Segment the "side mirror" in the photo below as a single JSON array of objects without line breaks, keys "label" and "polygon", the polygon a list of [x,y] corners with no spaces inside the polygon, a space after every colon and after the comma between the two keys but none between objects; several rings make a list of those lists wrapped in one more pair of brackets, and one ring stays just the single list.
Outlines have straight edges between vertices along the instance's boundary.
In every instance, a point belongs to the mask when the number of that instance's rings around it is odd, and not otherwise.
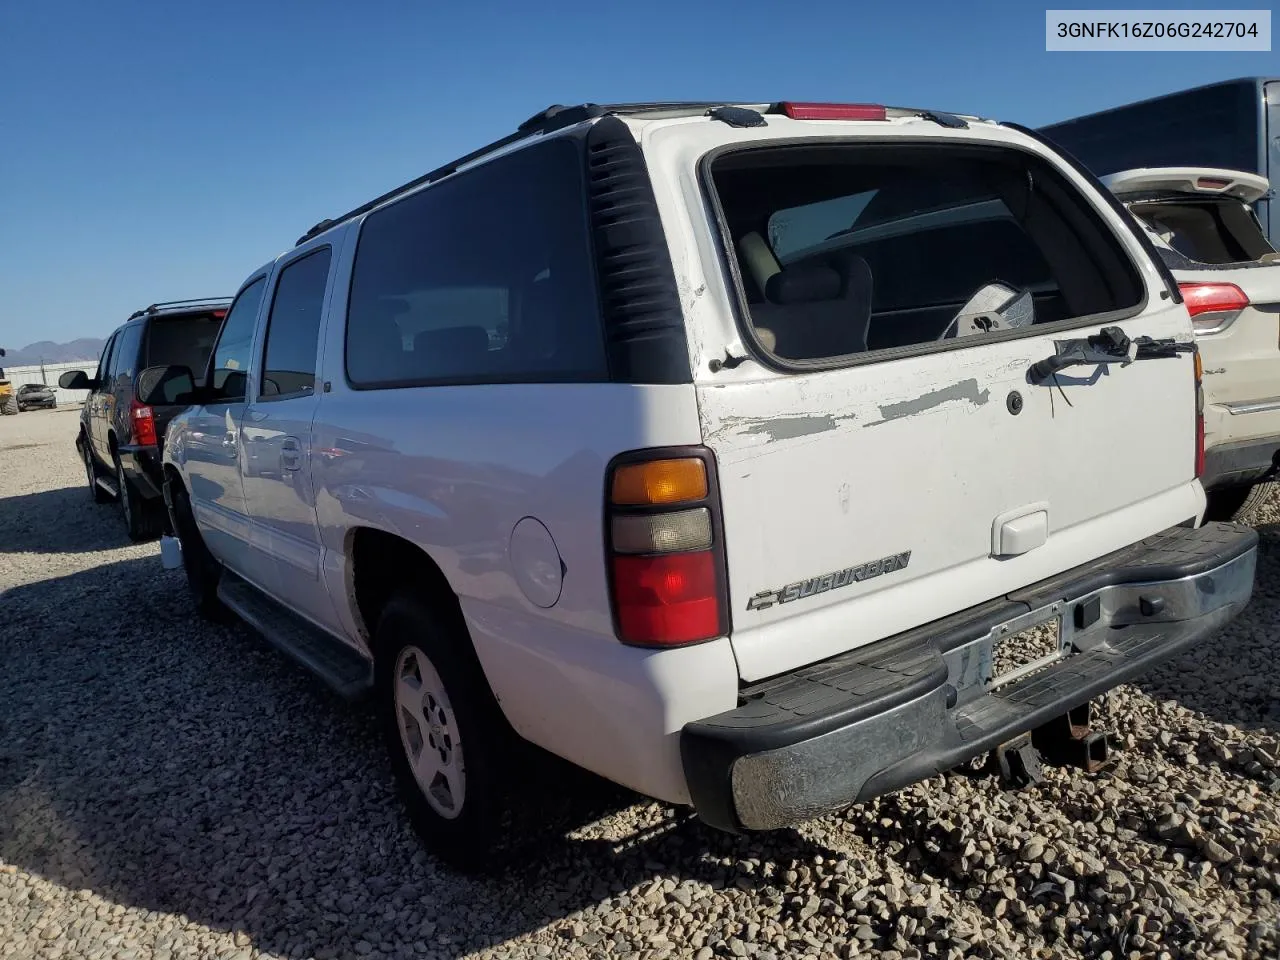
[{"label": "side mirror", "polygon": [[147,405],[188,405],[197,402],[197,391],[194,377],[190,368],[184,365],[167,365],[144,368],[137,376],[135,382],[135,395],[139,403]]},{"label": "side mirror", "polygon": [[97,381],[91,379],[82,369],[64,372],[59,378],[58,383],[59,387],[69,390],[93,390],[97,385]]}]

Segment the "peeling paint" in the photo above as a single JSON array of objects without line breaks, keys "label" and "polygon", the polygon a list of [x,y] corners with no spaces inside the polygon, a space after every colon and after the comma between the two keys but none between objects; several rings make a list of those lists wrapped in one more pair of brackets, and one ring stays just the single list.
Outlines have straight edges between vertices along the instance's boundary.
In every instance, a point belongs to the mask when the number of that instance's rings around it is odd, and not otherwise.
[{"label": "peeling paint", "polygon": [[979,406],[988,403],[990,392],[986,389],[979,389],[976,378],[969,378],[946,387],[931,391],[913,399],[885,405],[879,407],[883,419],[866,424],[866,426],[874,426],[902,418],[916,415],[951,401],[960,400]]},{"label": "peeling paint", "polygon": [[1205,370],[1203,372],[1203,376],[1206,376],[1222,374],[1226,372],[1226,368],[1215,368],[1217,369]]},{"label": "peeling paint", "polygon": [[750,420],[744,419],[736,423],[734,432],[741,435],[762,435],[766,437],[766,442],[795,439],[836,429],[842,421],[853,419],[853,415],[837,416],[829,414],[822,415],[794,415],[778,416],[766,419]]}]

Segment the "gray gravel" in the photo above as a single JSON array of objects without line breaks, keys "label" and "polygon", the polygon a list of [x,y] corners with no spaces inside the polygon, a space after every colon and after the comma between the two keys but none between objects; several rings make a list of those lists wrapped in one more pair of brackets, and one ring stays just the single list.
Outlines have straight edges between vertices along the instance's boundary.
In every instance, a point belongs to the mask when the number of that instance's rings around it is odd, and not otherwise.
[{"label": "gray gravel", "polygon": [[938,957],[1275,957],[1280,919],[1280,678],[1275,667],[1280,526],[1265,528],[1258,592],[1250,610],[1212,642],[1110,698],[1119,763],[1101,775],[1050,768],[1044,785],[1006,792],[990,779],[949,775],[791,832],[743,839],[716,835],[680,813],[589,781],[568,790],[557,812],[574,829],[549,833],[524,866],[497,880],[459,879],[425,855],[406,825],[366,709],[344,706],[245,629],[209,627],[190,618],[180,577],[160,571],[156,545],[129,546],[114,508],[89,504],[71,446],[76,414],[59,411],[0,420],[0,958],[249,959],[261,957],[778,957],[798,955],[895,958]]}]

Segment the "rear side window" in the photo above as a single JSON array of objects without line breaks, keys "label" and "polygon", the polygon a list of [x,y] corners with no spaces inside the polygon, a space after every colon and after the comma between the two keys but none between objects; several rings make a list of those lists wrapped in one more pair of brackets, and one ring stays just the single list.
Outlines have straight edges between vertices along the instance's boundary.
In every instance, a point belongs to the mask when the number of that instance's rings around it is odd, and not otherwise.
[{"label": "rear side window", "polygon": [[313,394],[315,388],[317,351],[321,318],[332,250],[324,247],[286,265],[280,274],[268,321],[263,376],[259,399],[268,401]]},{"label": "rear side window", "polygon": [[1051,164],[1032,155],[1005,148],[945,144],[865,145],[803,145],[752,148],[724,154],[710,162],[710,179],[727,226],[748,323],[759,347],[783,361],[833,362],[887,349],[918,348],[1035,325],[1134,311],[1143,303],[1144,287],[1127,252],[1090,204]]},{"label": "rear side window", "polygon": [[147,335],[146,366],[185,366],[198,375],[205,370],[226,311],[196,313],[153,317],[149,325]]},{"label": "rear side window", "polygon": [[606,379],[603,337],[591,266],[581,157],[574,143],[554,139],[519,151],[448,179],[369,215],[362,227],[353,269],[346,332],[346,369],[351,385],[362,388],[454,383],[586,381]]},{"label": "rear side window", "polygon": [[265,277],[260,277],[239,293],[222,326],[213,355],[210,386],[217,392],[217,402],[233,402],[245,399],[256,319],[266,282]]}]

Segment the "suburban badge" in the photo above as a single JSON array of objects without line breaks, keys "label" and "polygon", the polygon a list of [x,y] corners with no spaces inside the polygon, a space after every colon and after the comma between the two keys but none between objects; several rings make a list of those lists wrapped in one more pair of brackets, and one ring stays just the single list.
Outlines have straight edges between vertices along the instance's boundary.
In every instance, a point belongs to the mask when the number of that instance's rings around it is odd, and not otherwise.
[{"label": "suburban badge", "polygon": [[803,599],[906,568],[912,552],[907,551],[877,560],[789,584],[780,588],[759,592],[750,598],[747,605],[747,611],[768,609],[774,605]]}]

